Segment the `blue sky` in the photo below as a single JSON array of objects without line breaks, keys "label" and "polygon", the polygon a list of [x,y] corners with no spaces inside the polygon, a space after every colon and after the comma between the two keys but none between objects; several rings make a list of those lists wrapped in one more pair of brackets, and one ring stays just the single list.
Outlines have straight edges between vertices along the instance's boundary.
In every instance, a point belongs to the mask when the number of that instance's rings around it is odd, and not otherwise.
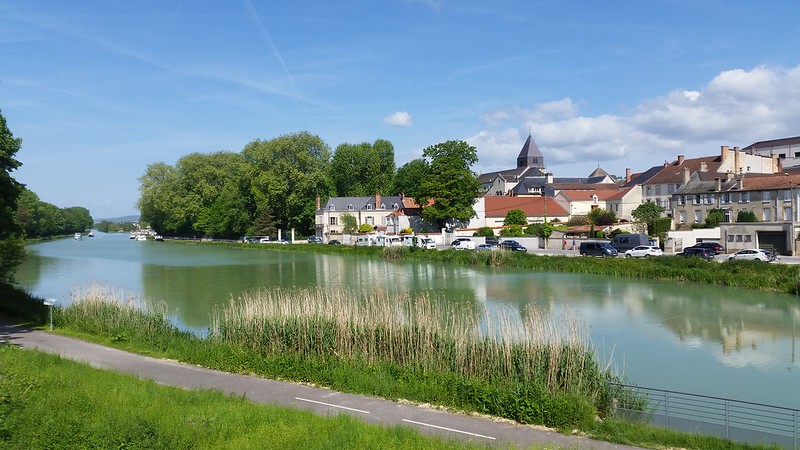
[{"label": "blue sky", "polygon": [[24,166],[13,174],[46,201],[61,206],[87,206],[95,219],[135,213],[140,177],[149,163],[172,163],[190,152],[240,151],[248,142],[300,131],[318,135],[334,149],[340,144],[387,139],[394,144],[398,166],[420,156],[423,148],[449,139],[465,140],[478,149],[477,173],[512,167],[530,128],[555,176],[584,176],[599,166],[614,174],[646,169],[682,154],[690,157],[717,154],[721,145],[744,147],[756,141],[800,135],[800,35],[797,31],[800,3],[778,0],[766,4],[749,1],[524,1],[424,0],[264,2],[256,1],[0,1],[0,108],[15,136],[24,139],[18,158]]}]

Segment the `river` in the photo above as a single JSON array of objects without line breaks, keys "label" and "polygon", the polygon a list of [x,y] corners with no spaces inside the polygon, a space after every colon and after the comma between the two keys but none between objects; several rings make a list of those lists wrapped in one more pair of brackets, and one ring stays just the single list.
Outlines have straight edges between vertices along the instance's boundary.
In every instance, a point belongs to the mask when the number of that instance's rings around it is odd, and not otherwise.
[{"label": "river", "polygon": [[527,305],[534,304],[552,316],[575,315],[587,325],[599,359],[608,362],[630,382],[646,387],[701,394],[796,408],[800,408],[800,361],[800,298],[790,295],[694,284],[555,273],[535,273],[514,269],[497,269],[296,252],[268,251],[266,245],[254,250],[129,240],[127,235],[97,233],[95,238],[54,240],[30,245],[31,254],[17,271],[17,284],[38,296],[67,303],[73,291],[97,283],[130,295],[166,302],[178,327],[202,334],[207,330],[210,314],[215,305],[225,305],[242,292],[258,288],[345,289],[363,291],[429,293],[442,301],[472,304],[477,314],[519,316]]}]

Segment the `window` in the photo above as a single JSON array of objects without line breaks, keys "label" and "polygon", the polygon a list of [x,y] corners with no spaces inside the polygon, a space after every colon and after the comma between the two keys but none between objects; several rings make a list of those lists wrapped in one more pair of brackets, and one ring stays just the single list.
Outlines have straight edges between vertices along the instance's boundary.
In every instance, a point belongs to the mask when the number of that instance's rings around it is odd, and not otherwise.
[{"label": "window", "polygon": [[752,240],[752,235],[748,234],[746,235],[744,235],[744,242],[751,242]]},{"label": "window", "polygon": [[746,167],[747,172],[750,172],[751,170],[751,166],[747,166],[747,169]]},{"label": "window", "polygon": [[646,186],[646,196],[651,196],[651,186]]},{"label": "window", "polygon": [[749,192],[741,192],[740,195],[740,203],[748,203],[749,201]]},{"label": "window", "polygon": [[373,209],[373,205],[371,204],[367,204],[366,210],[367,208],[367,210],[371,210]]},{"label": "window", "polygon": [[731,221],[731,211],[729,210],[724,210],[723,215],[724,213],[724,222],[726,223],[730,223]]},{"label": "window", "polygon": [[329,210],[331,211],[335,211],[335,206],[336,205],[332,204],[330,205],[329,206]]},{"label": "window", "polygon": [[338,218],[335,216],[331,216],[329,219],[329,225],[334,226],[338,225]]},{"label": "window", "polygon": [[778,153],[778,158],[780,159],[784,159],[786,158],[786,154],[784,153],[780,153],[779,155]]},{"label": "window", "polygon": [[348,210],[352,211],[353,209],[354,211],[354,206],[351,204],[348,205]]},{"label": "window", "polygon": [[800,157],[800,152],[795,152],[794,155],[796,157]]},{"label": "window", "polygon": [[680,211],[679,216],[680,223],[682,224],[686,222],[686,212],[684,211]]},{"label": "window", "polygon": [[366,216],[365,220],[365,224],[366,223],[370,225],[374,225],[374,217],[372,216]]},{"label": "window", "polygon": [[381,204],[380,207],[381,210],[386,210],[386,206],[385,204]]},{"label": "window", "polygon": [[701,204],[701,195],[694,195],[693,201],[693,205],[697,205]]},{"label": "window", "polygon": [[783,220],[788,221],[792,220],[791,219],[791,207],[784,207],[783,212],[784,210],[784,215]]},{"label": "window", "polygon": [[713,204],[714,196],[713,194],[706,194],[705,197],[705,204]]},{"label": "window", "polygon": [[786,202],[790,202],[791,200],[791,190],[786,190],[784,191],[783,192],[783,201]]},{"label": "window", "polygon": [[729,194],[722,194],[721,198],[721,202],[724,204],[728,204],[731,203],[731,195]]},{"label": "window", "polygon": [[676,185],[670,184],[668,186],[668,193],[670,194],[674,193],[676,189]]},{"label": "window", "polygon": [[727,237],[727,241],[730,242],[734,242],[734,236],[733,234],[729,234]]},{"label": "window", "polygon": [[655,195],[661,195],[661,185],[656,185],[655,188]]},{"label": "window", "polygon": [[399,205],[396,203],[395,202],[392,206],[395,211],[399,209]]},{"label": "window", "polygon": [[771,221],[771,208],[764,208],[763,211],[763,220],[764,222],[768,222]]},{"label": "window", "polygon": [[678,200],[677,201],[679,206],[681,206],[685,205],[686,199],[687,198],[683,195],[679,195],[681,196],[678,196]]},{"label": "window", "polygon": [[702,211],[700,210],[696,210],[695,213],[695,223],[701,223],[703,222]]},{"label": "window", "polygon": [[736,235],[735,238],[736,242],[743,242],[743,238],[742,235]]},{"label": "window", "polygon": [[771,192],[769,191],[763,191],[762,194],[762,201],[765,202],[769,202],[771,199]]}]

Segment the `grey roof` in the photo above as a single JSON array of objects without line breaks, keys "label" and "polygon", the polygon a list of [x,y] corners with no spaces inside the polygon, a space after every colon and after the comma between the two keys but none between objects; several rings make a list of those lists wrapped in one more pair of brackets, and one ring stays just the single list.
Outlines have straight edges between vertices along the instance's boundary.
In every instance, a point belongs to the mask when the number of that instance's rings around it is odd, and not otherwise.
[{"label": "grey roof", "polygon": [[545,175],[544,171],[539,168],[526,166],[527,167],[520,167],[498,171],[484,173],[478,176],[479,183],[489,183],[494,181],[498,175],[502,176],[505,180],[514,181],[523,177],[532,176],[543,176]]},{"label": "grey roof", "polygon": [[780,146],[796,145],[800,144],[800,136],[792,137],[756,142],[748,146],[743,149],[745,151],[753,150],[757,150],[763,148],[768,148]]},{"label": "grey roof", "polygon": [[630,182],[625,183],[626,187],[639,184],[643,184],[649,180],[657,174],[663,169],[663,165],[662,165],[652,167],[644,172],[632,175]]},{"label": "grey roof", "polygon": [[[364,210],[368,210],[368,205],[372,205],[373,209],[380,209],[380,205],[376,205],[376,196],[365,196],[361,197],[330,197],[321,208],[329,211],[332,204],[334,207],[334,211],[348,211],[352,205],[354,211]],[[385,206],[387,210],[391,210],[395,204],[400,208],[404,207],[401,196],[381,196],[381,204]]]},{"label": "grey roof", "polygon": [[517,167],[524,167],[528,166],[540,168],[544,168],[544,159],[542,153],[533,139],[530,133],[517,158]]}]

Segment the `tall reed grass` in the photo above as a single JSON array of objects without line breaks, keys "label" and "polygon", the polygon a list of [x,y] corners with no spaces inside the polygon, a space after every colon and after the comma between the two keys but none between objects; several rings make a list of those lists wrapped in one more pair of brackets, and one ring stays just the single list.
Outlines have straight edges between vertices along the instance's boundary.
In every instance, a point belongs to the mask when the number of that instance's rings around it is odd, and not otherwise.
[{"label": "tall reed grass", "polygon": [[551,319],[531,305],[518,316],[504,315],[493,317],[468,307],[455,307],[426,295],[412,298],[407,294],[389,295],[378,293],[362,296],[342,290],[326,291],[296,290],[261,290],[248,293],[213,314],[210,334],[213,339],[250,348],[270,356],[286,354],[360,361],[368,365],[383,362],[400,365],[422,371],[451,373],[462,377],[483,379],[494,383],[534,385],[544,388],[548,393],[573,393],[599,401],[604,391],[604,381],[611,375],[597,364],[586,329],[574,315],[567,314],[558,321]]}]

